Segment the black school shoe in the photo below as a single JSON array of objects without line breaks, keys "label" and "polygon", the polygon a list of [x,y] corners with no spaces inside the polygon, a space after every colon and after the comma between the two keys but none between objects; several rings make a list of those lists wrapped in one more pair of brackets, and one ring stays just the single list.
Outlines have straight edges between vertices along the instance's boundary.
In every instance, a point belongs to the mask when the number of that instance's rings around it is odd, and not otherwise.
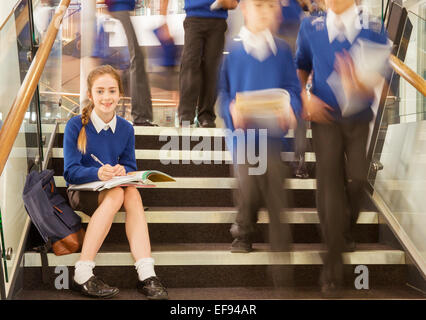
[{"label": "black school shoe", "polygon": [[200,123],[200,127],[205,128],[216,128],[216,126],[215,121],[209,120],[204,120]]},{"label": "black school shoe", "polygon": [[334,299],[341,298],[342,296],[342,290],[341,285],[340,285],[335,282],[326,282],[321,285],[321,294],[323,298],[330,299]]},{"label": "black school shoe", "polygon": [[111,287],[95,276],[92,276],[90,279],[81,285],[73,280],[71,288],[73,290],[79,292],[84,295],[95,298],[105,298],[103,299],[111,298],[115,296],[119,293],[119,289],[115,287]]},{"label": "black school shoe", "polygon": [[295,166],[294,169],[294,176],[300,179],[307,179],[309,178],[309,174],[305,160],[305,156],[301,156],[298,162]]},{"label": "black school shoe", "polygon": [[145,295],[149,300],[167,300],[168,298],[168,294],[166,289],[162,283],[161,282],[159,278],[154,276],[146,279],[143,281],[138,281],[137,286],[137,291]]},{"label": "black school shoe", "polygon": [[133,126],[145,126],[158,127],[158,125],[149,120],[143,120],[142,122],[134,123],[133,122]]},{"label": "black school shoe", "polygon": [[252,243],[249,241],[245,239],[241,238],[235,238],[231,245],[230,251],[233,253],[248,253],[252,251]]}]

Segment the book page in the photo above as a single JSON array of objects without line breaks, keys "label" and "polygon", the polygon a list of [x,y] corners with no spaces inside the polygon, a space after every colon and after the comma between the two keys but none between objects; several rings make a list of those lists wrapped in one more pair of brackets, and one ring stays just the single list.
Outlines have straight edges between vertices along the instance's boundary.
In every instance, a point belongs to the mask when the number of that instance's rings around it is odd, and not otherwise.
[{"label": "book page", "polygon": [[129,175],[137,176],[139,181],[146,183],[149,183],[150,181],[155,182],[160,182],[175,181],[175,179],[169,175],[160,171],[154,170],[148,170],[144,171],[141,171],[129,172]]},{"label": "book page", "polygon": [[70,190],[78,190],[97,191],[104,186],[104,181],[96,181],[92,182],[78,185],[74,184],[70,184],[69,187]]}]

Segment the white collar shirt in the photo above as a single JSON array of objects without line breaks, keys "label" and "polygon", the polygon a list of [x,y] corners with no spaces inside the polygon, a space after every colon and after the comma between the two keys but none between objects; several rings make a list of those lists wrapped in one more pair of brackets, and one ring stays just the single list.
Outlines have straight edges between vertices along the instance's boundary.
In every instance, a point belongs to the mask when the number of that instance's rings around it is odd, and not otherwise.
[{"label": "white collar shirt", "polygon": [[328,32],[329,42],[332,43],[336,38],[342,42],[346,39],[352,44],[361,29],[361,24],[359,18],[359,13],[356,5],[354,5],[348,9],[344,12],[338,15],[329,9],[327,13],[326,23]]},{"label": "white collar shirt", "polygon": [[252,56],[261,62],[270,56],[272,52],[275,56],[277,53],[277,48],[273,37],[269,29],[263,31],[255,34],[249,31],[244,25],[240,31],[239,36],[243,44],[246,53]]},{"label": "white collar shirt", "polygon": [[98,116],[94,110],[92,110],[90,118],[92,122],[93,125],[98,133],[102,130],[108,130],[109,128],[111,129],[114,134],[115,132],[117,120],[116,114],[114,114],[114,116],[112,120],[110,122],[106,123]]}]

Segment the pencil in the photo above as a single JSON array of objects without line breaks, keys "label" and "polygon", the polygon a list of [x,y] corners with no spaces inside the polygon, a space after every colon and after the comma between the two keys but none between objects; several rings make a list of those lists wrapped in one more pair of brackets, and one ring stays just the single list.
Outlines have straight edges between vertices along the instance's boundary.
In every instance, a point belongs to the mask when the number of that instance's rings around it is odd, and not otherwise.
[{"label": "pencil", "polygon": [[97,162],[103,166],[105,165],[94,155],[92,154],[89,155],[93,158],[93,160]]}]

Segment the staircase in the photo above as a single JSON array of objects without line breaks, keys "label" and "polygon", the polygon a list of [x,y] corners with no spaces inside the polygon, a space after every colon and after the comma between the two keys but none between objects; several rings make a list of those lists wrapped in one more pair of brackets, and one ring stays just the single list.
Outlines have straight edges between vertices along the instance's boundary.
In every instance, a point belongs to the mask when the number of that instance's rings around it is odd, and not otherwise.
[{"label": "staircase", "polygon": [[[169,289],[170,299],[254,299],[321,298],[318,282],[325,247],[321,243],[319,222],[315,206],[315,154],[309,149],[306,156],[310,173],[310,179],[289,179],[282,185],[288,189],[291,209],[282,214],[290,224],[293,240],[291,252],[270,252],[268,244],[267,212],[263,210],[259,213],[258,230],[253,253],[230,253],[229,248],[232,238],[228,230],[235,219],[236,211],[233,201],[233,192],[237,183],[230,173],[230,156],[225,147],[224,135],[221,129],[184,129],[166,128],[135,127],[137,164],[139,169],[154,169],[163,171],[177,178],[177,183],[164,183],[153,189],[140,189],[147,216],[152,247],[152,254],[156,264],[156,273]],[[387,227],[373,205],[366,199],[363,209],[359,217],[355,235],[357,251],[344,253],[345,273],[344,298],[370,299],[375,298],[420,298],[416,292],[405,285],[407,280],[407,257],[397,242],[390,245],[380,241],[380,235]],[[121,292],[117,299],[145,299],[134,290],[137,278],[124,229],[125,212],[119,212],[116,216],[112,227],[96,259],[95,273],[111,285],[118,286]],[[80,254],[56,256],[52,253],[48,254],[51,281],[47,284],[42,284],[40,254],[31,249],[41,241],[36,230],[32,227],[27,243],[23,266],[23,290],[16,295],[15,299],[86,299],[69,290],[58,290],[54,288],[56,266],[69,266],[71,280],[74,265]],[[55,170],[55,182],[61,193],[65,194],[65,182],[63,178],[63,134],[65,125],[60,125],[49,167]],[[278,291],[273,289],[270,266],[294,273],[294,282],[291,287]],[[159,161],[167,155],[161,149],[167,141],[159,141],[162,134],[170,135],[179,140],[180,149],[170,152],[172,163],[167,165]],[[191,141],[187,139],[190,134],[212,139],[211,146],[222,144],[221,150],[199,152],[190,150],[201,140]],[[357,265],[367,265],[369,273],[369,290],[356,290],[354,284],[358,274],[354,272]],[[205,158],[222,160],[209,164],[182,164],[183,160]],[[283,161],[289,162],[294,158],[291,152],[282,152]],[[90,218],[80,211],[83,223],[87,224]],[[289,132],[288,137],[293,140],[293,133]],[[311,133],[308,129],[307,136],[311,139]]]}]

